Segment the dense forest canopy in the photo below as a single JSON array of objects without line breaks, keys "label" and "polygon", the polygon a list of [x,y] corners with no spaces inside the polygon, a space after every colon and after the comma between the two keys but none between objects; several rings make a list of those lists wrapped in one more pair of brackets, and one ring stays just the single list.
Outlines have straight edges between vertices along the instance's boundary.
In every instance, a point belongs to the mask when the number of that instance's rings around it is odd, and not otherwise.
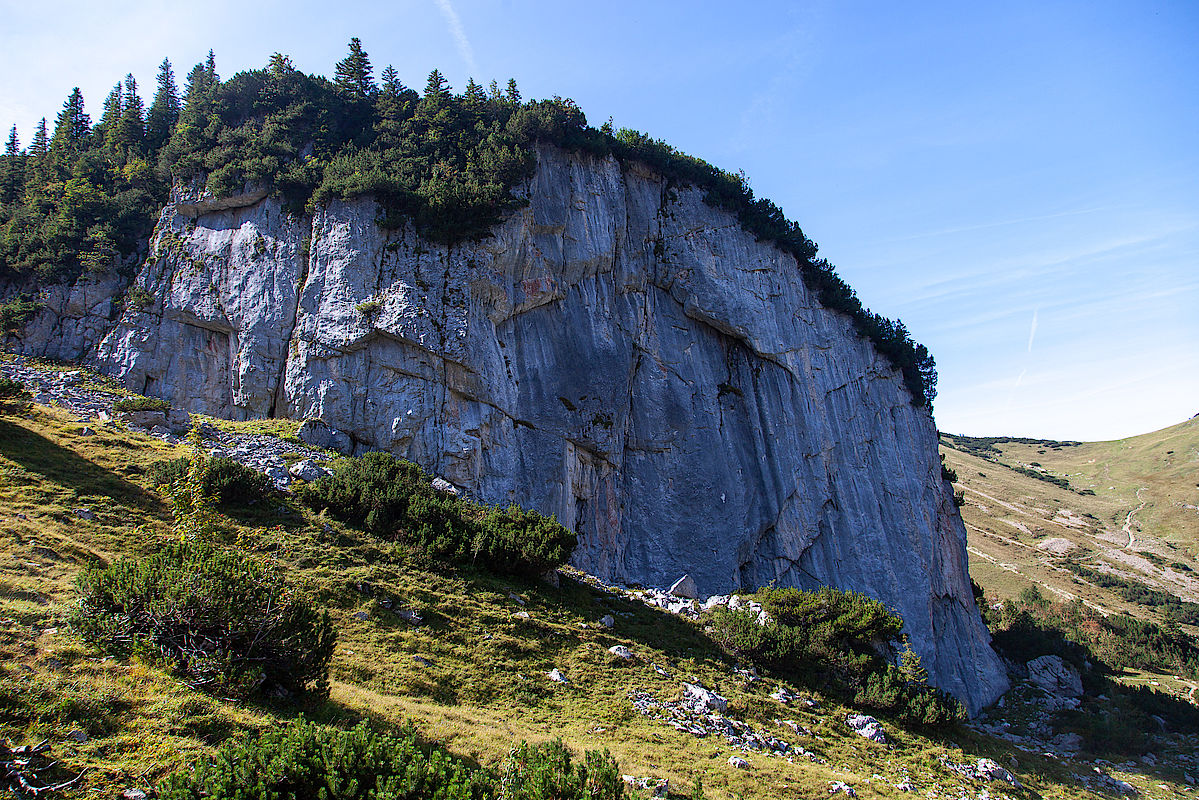
[{"label": "dense forest canopy", "polygon": [[396,227],[409,220],[423,237],[445,243],[482,238],[519,201],[510,190],[533,174],[535,142],[647,164],[673,183],[699,186],[708,204],[733,212],[748,231],[796,257],[806,283],[826,306],[848,313],[858,331],[901,371],[917,405],[930,404],[936,393],[935,363],[925,347],[914,342],[903,324],[868,311],[826,260],[816,258],[817,247],[772,201],[755,197],[742,175],[726,172],[635,130],[590,127],[581,109],[569,99],[523,101],[514,80],[484,88],[472,80],[457,94],[437,69],[430,72],[422,93],[404,85],[389,65],[376,82],[369,57],[355,37],[346,58],[336,65],[333,79],[298,72],[286,56],[275,53],[266,67],[221,80],[212,54],[188,74],[181,97],[170,62],[161,63],[154,97],[147,110],[132,74],[113,87],[94,125],[78,88],[67,98],[50,131],[43,118],[30,144],[23,149],[13,126],[0,161],[0,280],[38,285],[105,271],[140,255],[173,183],[202,187],[221,197],[239,193],[248,185],[265,187],[283,199],[289,211],[300,216],[331,199],[371,195],[379,202],[383,226]]}]

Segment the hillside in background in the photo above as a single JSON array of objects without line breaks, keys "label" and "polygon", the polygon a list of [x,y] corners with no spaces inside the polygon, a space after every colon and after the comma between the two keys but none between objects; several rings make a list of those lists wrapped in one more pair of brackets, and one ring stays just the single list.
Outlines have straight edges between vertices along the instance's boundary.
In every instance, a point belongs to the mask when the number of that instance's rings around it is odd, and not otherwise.
[{"label": "hillside in background", "polygon": [[[1108,442],[1065,442],[1012,438],[978,438],[941,434],[941,450],[964,502],[960,509],[968,531],[971,575],[991,600],[1015,599],[1034,586],[1050,600],[1082,603],[1103,617],[1124,613],[1160,625],[1175,625],[1193,636],[1199,620],[1199,492],[1199,417],[1174,426],[1139,436]],[[1194,681],[1174,682],[1173,674],[1145,678],[1190,693]]]}]

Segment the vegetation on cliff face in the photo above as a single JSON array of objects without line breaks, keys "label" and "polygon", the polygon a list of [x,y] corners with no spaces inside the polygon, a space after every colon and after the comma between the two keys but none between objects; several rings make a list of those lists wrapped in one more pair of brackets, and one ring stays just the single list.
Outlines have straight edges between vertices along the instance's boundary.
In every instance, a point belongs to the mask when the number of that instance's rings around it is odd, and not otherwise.
[{"label": "vegetation on cliff face", "polygon": [[78,88],[67,99],[50,135],[44,119],[30,146],[22,149],[14,126],[0,161],[0,279],[40,283],[73,279],[85,272],[102,272],[132,256],[143,246],[172,184],[185,184],[223,196],[238,194],[248,186],[265,187],[285,199],[289,209],[299,215],[333,199],[373,195],[381,206],[380,224],[394,228],[409,220],[426,239],[446,243],[482,238],[519,200],[510,191],[534,172],[536,142],[647,164],[674,184],[700,187],[708,204],[735,213],[745,229],[796,257],[806,283],[824,305],[849,314],[856,329],[901,371],[917,405],[930,404],[936,393],[935,362],[925,347],[914,342],[903,324],[867,310],[827,260],[817,258],[817,245],[769,199],[755,197],[742,175],[726,172],[635,130],[590,127],[581,109],[569,99],[523,101],[514,81],[484,88],[472,80],[456,95],[437,69],[430,72],[422,94],[404,85],[390,65],[376,84],[368,55],[356,38],[332,79],[298,72],[285,55],[273,54],[266,68],[242,72],[222,82],[212,56],[189,72],[181,99],[168,60],[161,65],[154,100],[146,112],[132,75],[112,88],[99,121],[93,125]]}]

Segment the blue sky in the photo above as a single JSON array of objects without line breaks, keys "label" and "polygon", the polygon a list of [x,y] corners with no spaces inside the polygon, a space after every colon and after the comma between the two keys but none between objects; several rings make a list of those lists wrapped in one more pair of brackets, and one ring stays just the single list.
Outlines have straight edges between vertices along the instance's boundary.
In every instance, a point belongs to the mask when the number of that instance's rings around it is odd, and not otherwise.
[{"label": "blue sky", "polygon": [[940,395],[935,405],[938,427],[951,432],[1075,439],[1117,438],[1165,427],[1199,412],[1199,52],[1199,5],[1193,2],[809,3],[622,2],[592,3],[445,0],[233,3],[4,3],[0,48],[0,126],[16,125],[25,144],[38,117],[53,117],[72,86],[79,85],[94,117],[111,85],[131,70],[149,96],[160,59],[169,57],[181,77],[213,47],[222,76],[263,65],[274,50],[290,55],[298,68],[329,75],[351,36],[360,36],[377,69],[393,63],[406,83],[419,87],[436,66],[460,89],[467,79],[516,78],[525,97],[568,96],[579,102],[591,122],[638,128],[728,170],[745,169],[757,194],[771,198],[812,237],[871,309],[902,320],[939,360]]}]

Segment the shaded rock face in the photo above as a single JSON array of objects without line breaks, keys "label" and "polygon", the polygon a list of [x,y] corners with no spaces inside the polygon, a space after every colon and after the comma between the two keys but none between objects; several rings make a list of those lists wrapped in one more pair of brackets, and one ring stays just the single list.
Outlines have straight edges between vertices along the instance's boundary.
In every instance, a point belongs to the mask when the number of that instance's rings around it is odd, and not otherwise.
[{"label": "shaded rock face", "polygon": [[422,241],[410,231],[383,232],[370,199],[334,203],[301,221],[257,193],[214,207],[182,198],[164,212],[152,253],[136,282],[155,299],[142,309],[128,309],[94,348],[97,362],[132,388],[201,412],[236,418],[275,416],[317,418],[350,435],[357,450],[384,449],[416,461],[474,495],[495,503],[516,502],[553,515],[580,534],[575,564],[604,578],[663,586],[688,573],[703,596],[774,582],[808,588],[829,584],[875,596],[903,615],[913,647],[937,683],[977,710],[1008,686],[970,593],[963,526],[940,472],[935,429],[927,410],[913,407],[900,374],[854,333],[847,316],[824,309],[804,286],[795,260],[741,230],[734,217],[703,204],[702,193],[618,162],[544,148],[535,177],[521,191],[529,202],[482,241],[447,248]]}]

